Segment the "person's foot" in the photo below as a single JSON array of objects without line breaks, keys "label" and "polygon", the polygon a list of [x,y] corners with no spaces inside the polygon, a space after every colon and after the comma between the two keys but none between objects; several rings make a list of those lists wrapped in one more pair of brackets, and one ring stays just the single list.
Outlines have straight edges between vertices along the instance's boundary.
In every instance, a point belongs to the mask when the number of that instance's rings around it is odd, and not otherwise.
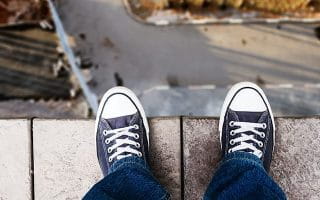
[{"label": "person's foot", "polygon": [[220,139],[223,156],[233,152],[247,152],[255,155],[261,159],[266,170],[269,171],[274,146],[275,128],[274,120],[270,105],[262,89],[253,83],[243,82],[235,85],[231,88],[224,102],[221,113],[219,125]]},{"label": "person's foot", "polygon": [[97,154],[100,166],[105,177],[107,175],[112,164],[117,161],[127,157],[136,156],[142,158],[147,162],[149,143],[149,129],[147,119],[145,113],[139,100],[132,91],[124,87],[114,87],[105,93],[100,103],[96,119],[96,138]]}]

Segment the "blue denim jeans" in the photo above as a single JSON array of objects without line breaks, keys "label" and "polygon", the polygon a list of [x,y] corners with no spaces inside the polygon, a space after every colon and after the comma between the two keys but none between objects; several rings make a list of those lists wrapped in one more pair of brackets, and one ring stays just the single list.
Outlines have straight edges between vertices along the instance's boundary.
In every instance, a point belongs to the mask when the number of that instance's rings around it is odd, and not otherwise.
[{"label": "blue denim jeans", "polygon": [[[249,200],[253,199],[266,200],[285,200],[286,196],[278,185],[271,178],[264,169],[262,163],[258,158],[251,154],[242,152],[236,152],[226,156],[222,161],[211,182],[210,183],[204,196],[204,200]],[[153,176],[148,166],[143,160],[136,157],[131,157],[120,160],[112,166],[110,174],[98,183],[88,192],[83,200],[161,200],[169,199],[169,195],[166,191]]]},{"label": "blue denim jeans", "polygon": [[235,153],[228,154],[222,161],[211,181],[204,196],[204,200],[258,200],[285,200],[286,196],[282,190],[267,173],[264,168],[262,162],[259,158],[252,154],[243,152],[233,152]]},{"label": "blue denim jeans", "polygon": [[89,192],[85,195],[84,200],[165,200],[169,199],[169,195],[164,188],[155,178],[152,174],[150,169],[145,161],[137,157],[128,157],[120,160],[116,162],[111,166],[109,174],[103,179],[91,188]]}]

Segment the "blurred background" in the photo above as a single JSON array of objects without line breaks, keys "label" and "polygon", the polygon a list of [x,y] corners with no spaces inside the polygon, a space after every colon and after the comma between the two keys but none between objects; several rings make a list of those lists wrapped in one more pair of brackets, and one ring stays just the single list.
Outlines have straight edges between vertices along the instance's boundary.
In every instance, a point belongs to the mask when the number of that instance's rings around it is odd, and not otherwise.
[{"label": "blurred background", "polygon": [[[93,95],[100,99],[106,90],[114,86],[125,86],[134,90],[145,108],[148,116],[176,116],[183,115],[206,116],[218,116],[225,96],[231,85],[240,81],[251,81],[260,85],[266,92],[276,116],[307,116],[320,115],[320,15],[318,11],[319,1],[297,1],[296,5],[277,4],[266,9],[247,4],[243,1],[239,1],[235,5],[221,1],[197,1],[143,0],[62,0],[53,2],[67,34],[68,42],[75,55],[75,62],[80,71],[83,79]],[[80,84],[70,66],[70,60],[62,45],[52,15],[46,1],[36,0],[0,0],[0,118],[23,118],[27,117],[52,118],[92,118],[94,115]],[[281,19],[292,19],[296,19],[294,23],[281,22]],[[255,18],[257,23],[245,23]]]}]

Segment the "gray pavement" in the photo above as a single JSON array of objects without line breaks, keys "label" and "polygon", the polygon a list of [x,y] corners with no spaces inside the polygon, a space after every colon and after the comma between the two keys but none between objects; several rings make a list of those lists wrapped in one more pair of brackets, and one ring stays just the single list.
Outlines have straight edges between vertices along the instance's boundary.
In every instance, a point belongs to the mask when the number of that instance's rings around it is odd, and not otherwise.
[{"label": "gray pavement", "polygon": [[[31,121],[19,119],[15,120],[0,120],[0,192],[2,200],[21,199],[52,199],[56,200],[75,199],[80,199],[88,189],[102,177],[96,157],[94,129],[94,120],[52,120],[36,119]],[[217,129],[218,123],[217,118],[176,117],[174,118],[153,118],[149,120],[151,127],[150,147],[151,159],[150,163],[154,174],[173,196],[173,200],[178,200],[183,198],[192,200],[200,198],[220,160],[220,147]],[[320,198],[320,170],[318,156],[320,152],[319,144],[320,134],[319,128],[320,120],[317,116],[312,118],[276,118],[276,146],[273,161],[271,167],[271,175],[284,189],[289,199],[294,200],[306,199],[315,200]]]},{"label": "gray pavement", "polygon": [[[210,85],[203,87],[189,88],[183,87],[177,87],[173,88],[165,87],[157,87],[151,90],[149,90],[139,95],[146,112],[148,116],[177,116],[181,115],[190,116],[220,116],[220,111],[226,95],[229,89],[230,88],[216,88]],[[269,99],[273,112],[275,116],[301,116],[320,115],[320,87],[318,88],[297,87],[293,88],[281,87],[273,88],[271,87],[264,90]]]},{"label": "gray pavement", "polygon": [[[320,24],[282,24],[274,25],[258,24],[236,25],[188,25],[157,27],[140,23],[136,21],[127,14],[122,1],[106,0],[91,1],[81,0],[64,0],[59,5],[59,10],[68,33],[76,38],[77,45],[76,50],[85,58],[89,58],[93,64],[91,71],[93,80],[91,84],[93,90],[100,98],[108,88],[118,85],[123,85],[132,89],[140,96],[149,116],[201,115],[206,116],[218,116],[218,112],[225,93],[214,90],[214,98],[207,92],[191,90],[181,91],[180,87],[185,88],[192,86],[202,87],[208,85],[213,85],[224,91],[231,85],[240,81],[251,81],[261,84],[265,89],[267,84],[275,90],[269,93],[278,111],[277,116],[315,115],[319,114],[320,62],[320,42],[315,35],[314,29]],[[152,90],[163,86],[171,88],[166,92]],[[282,85],[291,85],[283,89]],[[317,89],[309,89],[309,85]]]},{"label": "gray pavement", "polygon": [[[60,3],[59,10],[68,33],[77,38],[78,48],[85,57],[89,57],[97,67],[92,69],[93,77],[96,83],[94,89],[97,94],[101,96],[105,90],[116,84],[114,73],[118,73],[124,84],[138,92],[160,85],[177,85],[184,86],[213,84],[221,87],[225,87],[239,81],[245,80],[263,82],[275,85],[287,83],[296,85],[315,84],[320,82],[320,60],[319,56],[320,44],[314,33],[314,28],[320,25],[294,24],[268,25],[259,24],[245,25],[215,25],[193,26],[178,26],[158,27],[145,25],[135,21],[127,14],[121,1],[107,0],[90,1],[84,0],[65,0]],[[79,34],[85,35],[85,39],[80,39]]]},{"label": "gray pavement", "polygon": [[[127,13],[121,1],[105,0],[92,1],[80,0],[75,1],[67,0],[59,2],[59,10],[68,33],[76,39],[76,52],[93,63],[93,67],[86,71],[86,78],[92,77],[90,85],[99,98],[106,90],[113,86],[122,84],[132,89],[139,95],[149,116],[175,116],[179,115],[218,116],[219,110],[228,88],[235,82],[247,80],[259,83],[265,89],[272,103],[276,116],[318,115],[320,98],[319,94],[320,84],[320,41],[316,37],[314,31],[320,24],[290,24],[268,25],[259,24],[243,25],[209,25],[193,26],[189,25],[159,27],[142,24],[132,19]],[[4,85],[5,91],[15,97],[24,98],[0,102],[0,117],[11,118],[15,117],[74,118],[87,118],[89,114],[88,107],[83,101],[82,97],[75,100],[52,99],[48,100],[29,100],[31,88],[42,88],[34,80],[30,81],[23,79],[15,93]],[[2,60],[14,69],[17,67],[27,71],[32,71],[33,77],[39,61],[43,65],[49,64],[41,59],[35,62],[33,58],[19,55],[18,60],[8,64],[8,56],[4,56]],[[41,54],[38,47],[34,50],[34,44],[20,39],[17,47],[17,41],[6,33],[3,46],[6,50],[7,55],[12,48],[19,50],[31,49],[33,57]],[[213,86],[214,90],[200,89],[209,85]],[[16,85],[10,78],[3,76],[5,80]],[[45,91],[47,96],[54,93],[51,89]],[[22,87],[25,91],[17,93]],[[163,86],[168,89],[159,91]],[[26,90],[28,95],[22,95]]]},{"label": "gray pavement", "polygon": [[80,119],[84,119],[88,118],[89,114],[88,105],[82,98],[78,98],[80,99],[66,101],[66,100],[18,100],[20,99],[15,100],[1,101],[0,104],[0,118],[4,119],[13,118],[32,118],[37,117],[35,118],[64,119],[75,119],[73,118]]}]

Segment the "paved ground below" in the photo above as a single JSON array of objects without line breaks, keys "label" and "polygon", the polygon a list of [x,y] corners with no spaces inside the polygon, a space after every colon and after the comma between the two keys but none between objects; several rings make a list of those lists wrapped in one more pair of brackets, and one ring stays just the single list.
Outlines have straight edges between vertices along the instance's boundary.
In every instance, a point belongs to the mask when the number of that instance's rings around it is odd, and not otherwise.
[{"label": "paved ground below", "polygon": [[[139,94],[142,103],[148,116],[177,116],[181,115],[190,116],[214,116],[219,117],[224,100],[229,88],[222,88],[210,86],[206,86],[204,87],[177,87],[173,88],[167,87],[156,87]],[[320,114],[320,88],[297,87],[293,88],[288,87],[269,88],[265,88],[264,90],[270,102],[274,116],[314,116]]]},{"label": "paved ground below", "polygon": [[236,82],[246,80],[276,85],[287,83],[297,85],[313,84],[320,83],[320,59],[319,55],[320,49],[320,42],[315,35],[314,28],[320,25],[294,24],[265,25],[261,24],[241,25],[170,26],[166,27],[158,27],[141,24],[134,20],[127,14],[121,1],[109,0],[97,0],[93,1],[81,0],[63,0],[59,6],[59,10],[68,33],[76,38],[78,43],[78,50],[86,57],[91,59],[95,66],[92,70],[93,77],[96,84],[94,90],[100,96],[109,88],[123,81],[124,85],[133,89],[138,93],[158,85],[177,85],[182,86],[211,84],[221,87],[226,87]]},{"label": "paved ground below", "polygon": [[[97,0],[93,1],[81,0],[74,1],[70,0],[64,0],[59,3],[59,10],[68,33],[76,38],[77,46],[76,51],[84,58],[91,61],[93,65],[91,69],[92,76],[91,87],[100,98],[106,90],[115,85],[123,85],[132,89],[145,100],[144,106],[151,109],[151,116],[176,115],[185,115],[191,113],[195,115],[217,116],[217,110],[224,97],[223,93],[215,92],[216,96],[206,99],[206,112],[188,108],[192,105],[198,106],[199,100],[196,96],[203,91],[188,90],[189,96],[183,101],[177,101],[175,89],[167,94],[162,93],[150,94],[149,91],[156,87],[162,86],[169,87],[194,87],[211,85],[224,89],[239,81],[252,81],[260,84],[265,88],[269,88],[265,85],[281,89],[284,84],[290,86],[271,94],[280,110],[279,115],[288,115],[292,116],[320,114],[314,106],[319,104],[320,98],[316,95],[320,87],[320,56],[320,40],[316,38],[315,30],[320,24],[277,24],[272,25],[260,24],[234,25],[203,25],[195,26],[189,25],[158,27],[142,24],[136,21],[128,15],[121,1],[107,0]],[[158,102],[163,102],[167,105],[166,110],[162,109],[164,105],[152,103],[156,95]],[[309,86],[316,89],[311,90]]]},{"label": "paved ground below", "polygon": [[[268,25],[262,24],[230,25],[173,26],[161,27],[149,26],[137,22],[127,14],[121,1],[107,0],[97,0],[93,1],[81,0],[65,0],[59,2],[59,10],[68,33],[76,39],[76,53],[86,60],[86,64],[92,63],[91,73],[92,79],[90,86],[100,98],[106,90],[115,85],[124,85],[134,90],[141,99],[149,116],[170,116],[185,115],[218,116],[221,104],[229,87],[235,82],[247,80],[259,83],[266,90],[274,108],[276,116],[319,115],[320,64],[320,41],[315,34],[315,27],[319,29],[320,24],[288,24]],[[50,99],[60,90],[52,91],[56,86],[55,80],[47,83],[37,79],[35,75],[24,79],[20,77],[15,81],[5,76],[6,69],[2,75],[4,80],[16,86],[18,83],[17,89],[12,90],[5,84],[0,84],[5,92],[22,99],[0,101],[0,117],[11,118],[21,117],[26,118],[36,117],[55,118],[85,118],[89,116],[88,107],[81,97],[73,101],[65,100]],[[2,48],[6,49],[2,58],[4,64],[16,57],[15,61],[8,64],[12,68],[20,68],[24,70],[36,69],[40,63],[50,72],[50,62],[46,62],[41,58],[43,47],[35,44],[36,42],[10,36],[2,33]],[[27,92],[29,97],[32,91],[46,91],[48,100],[29,100],[23,93]],[[32,49],[32,56],[19,52],[26,49]],[[59,82],[58,87],[68,94],[68,90]],[[19,50],[18,54],[13,49]],[[35,63],[34,56],[38,59]],[[90,79],[90,74],[85,77]],[[166,88],[165,92],[160,88]]]},{"label": "paved ground below", "polygon": [[[45,120],[41,119],[27,120],[16,120],[0,120],[0,199],[5,200],[13,199],[20,200],[46,199],[61,200],[67,199],[71,200],[80,199],[89,189],[95,183],[102,177],[96,157],[94,129],[94,120]],[[221,155],[218,134],[218,120],[214,118],[178,117],[171,118],[153,118],[149,120],[151,126],[150,143],[150,164],[155,176],[168,190],[172,195],[174,200],[191,200],[200,199],[209,182],[213,172],[217,167]],[[316,200],[320,198],[320,167],[319,158],[320,150],[319,145],[320,139],[320,118],[276,118],[277,130],[274,157],[271,167],[271,176],[277,181],[287,194],[288,199],[295,200],[307,199]]]}]

